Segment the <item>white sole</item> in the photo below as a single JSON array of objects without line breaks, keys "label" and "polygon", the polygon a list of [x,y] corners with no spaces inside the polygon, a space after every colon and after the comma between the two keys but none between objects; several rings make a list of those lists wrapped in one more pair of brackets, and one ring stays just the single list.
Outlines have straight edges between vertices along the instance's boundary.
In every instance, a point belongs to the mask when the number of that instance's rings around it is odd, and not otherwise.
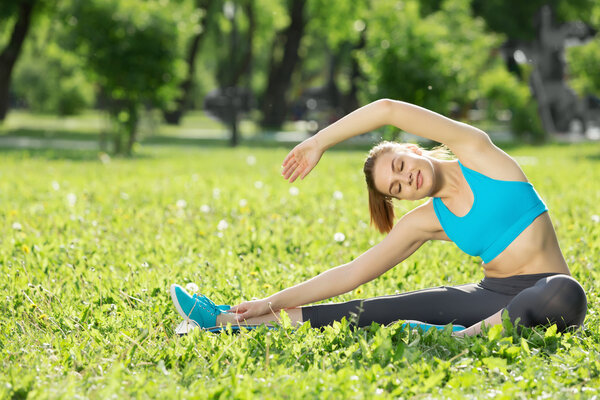
[{"label": "white sole", "polygon": [[192,330],[197,329],[202,329],[192,320],[187,319],[183,321],[175,328],[175,333],[180,336],[185,335],[191,332]]},{"label": "white sole", "polygon": [[[185,314],[180,305],[176,296],[175,289],[178,285],[174,284],[172,284],[170,288],[170,292],[172,300],[179,314],[183,317],[185,321],[193,321],[187,316],[189,315]],[[197,325],[196,321],[192,322]]]}]

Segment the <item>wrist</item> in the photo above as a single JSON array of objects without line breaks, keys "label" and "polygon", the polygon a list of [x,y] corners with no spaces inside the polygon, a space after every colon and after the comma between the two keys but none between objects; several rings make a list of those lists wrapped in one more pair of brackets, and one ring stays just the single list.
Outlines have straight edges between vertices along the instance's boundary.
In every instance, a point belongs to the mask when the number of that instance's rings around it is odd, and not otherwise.
[{"label": "wrist", "polygon": [[321,130],[310,138],[318,149],[322,152],[324,152],[329,148],[335,144],[333,143],[329,143],[326,141],[325,134],[321,132],[325,130]]}]

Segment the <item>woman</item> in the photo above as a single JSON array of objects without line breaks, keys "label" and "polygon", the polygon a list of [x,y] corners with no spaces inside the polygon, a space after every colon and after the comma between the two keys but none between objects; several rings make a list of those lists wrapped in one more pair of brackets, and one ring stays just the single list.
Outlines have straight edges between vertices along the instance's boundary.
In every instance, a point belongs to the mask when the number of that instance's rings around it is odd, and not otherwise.
[{"label": "woman", "polygon": [[[180,314],[205,328],[230,323],[260,324],[278,320],[279,310],[284,310],[295,325],[309,320],[313,327],[323,326],[345,317],[358,326],[366,326],[374,322],[386,324],[399,320],[414,320],[440,325],[452,323],[468,327],[455,335],[472,335],[480,332],[483,323],[489,326],[501,323],[503,310],[507,311],[512,322],[528,326],[555,322],[560,330],[582,325],[587,309],[587,300],[581,285],[572,277],[561,251],[546,207],[515,160],[493,144],[483,131],[406,102],[381,99],[356,110],[295,147],[283,161],[283,176],[291,182],[306,176],[318,162],[326,149],[348,138],[391,124],[402,130],[446,145],[459,160],[444,160],[411,144],[382,143],[371,150],[364,167],[368,189],[371,220],[381,232],[390,232],[382,241],[351,262],[329,270],[307,281],[262,299],[244,302],[227,310],[228,306],[216,306],[204,296],[189,296],[178,284],[171,287],[172,298]],[[374,279],[404,260],[429,240],[454,241],[465,253],[482,257],[485,276],[481,282],[450,287],[444,286],[400,294],[346,302],[298,307],[348,292]],[[394,225],[393,198],[401,200],[431,199],[406,214]]]}]

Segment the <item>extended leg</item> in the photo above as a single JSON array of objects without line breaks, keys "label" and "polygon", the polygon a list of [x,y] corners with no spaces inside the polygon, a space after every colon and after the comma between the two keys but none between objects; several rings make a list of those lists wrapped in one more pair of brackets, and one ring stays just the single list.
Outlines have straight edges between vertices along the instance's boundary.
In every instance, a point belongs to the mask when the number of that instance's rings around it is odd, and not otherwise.
[{"label": "extended leg", "polygon": [[358,326],[367,326],[374,322],[382,324],[389,324],[398,320],[414,320],[432,324],[442,325],[452,323],[466,326],[470,326],[493,314],[507,305],[513,297],[485,289],[478,284],[468,284],[451,287],[444,286],[420,290],[401,294],[347,302],[315,305],[302,308],[302,320],[310,320],[312,327],[318,327],[330,324],[345,317],[354,324]]}]

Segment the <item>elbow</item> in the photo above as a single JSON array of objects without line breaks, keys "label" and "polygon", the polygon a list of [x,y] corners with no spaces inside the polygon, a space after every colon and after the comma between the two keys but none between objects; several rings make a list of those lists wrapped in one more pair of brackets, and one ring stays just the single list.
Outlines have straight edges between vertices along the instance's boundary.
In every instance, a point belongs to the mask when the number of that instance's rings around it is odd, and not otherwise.
[{"label": "elbow", "polygon": [[373,102],[376,107],[377,113],[379,116],[380,120],[384,121],[386,125],[391,123],[391,117],[394,111],[394,109],[398,104],[400,102],[387,98],[383,98]]}]

